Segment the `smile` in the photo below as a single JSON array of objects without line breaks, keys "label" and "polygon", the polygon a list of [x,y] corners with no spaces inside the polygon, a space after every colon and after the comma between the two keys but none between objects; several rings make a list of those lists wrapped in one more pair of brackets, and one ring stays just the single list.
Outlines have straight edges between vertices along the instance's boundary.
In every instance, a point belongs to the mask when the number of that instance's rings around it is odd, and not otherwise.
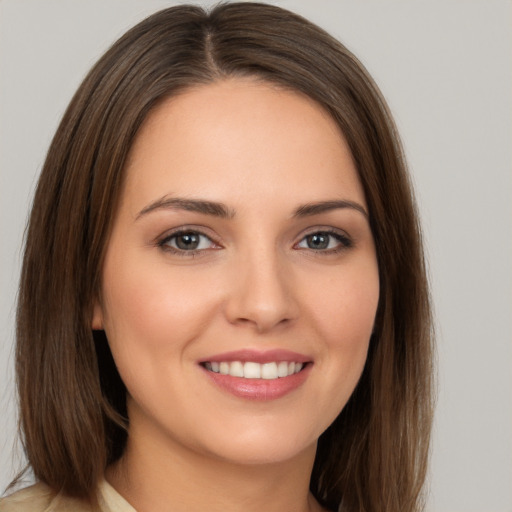
[{"label": "smile", "polygon": [[273,380],[290,376],[296,374],[302,370],[304,366],[302,362],[286,361],[281,361],[269,362],[261,364],[257,362],[249,361],[245,362],[239,361],[209,361],[202,364],[208,371],[224,375],[228,375],[234,377],[249,379],[256,379]]}]

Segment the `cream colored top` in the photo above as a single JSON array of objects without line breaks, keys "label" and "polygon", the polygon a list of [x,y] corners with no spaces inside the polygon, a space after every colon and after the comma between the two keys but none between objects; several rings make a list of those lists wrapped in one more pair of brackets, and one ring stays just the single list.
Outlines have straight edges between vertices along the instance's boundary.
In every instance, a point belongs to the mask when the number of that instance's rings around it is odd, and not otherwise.
[{"label": "cream colored top", "polygon": [[[88,505],[80,500],[60,494],[55,494],[47,485],[40,483],[34,485],[21,490],[5,498],[0,499],[0,512],[96,512]],[[98,493],[100,508],[100,512],[137,512],[107,481],[103,480],[98,487]]]}]

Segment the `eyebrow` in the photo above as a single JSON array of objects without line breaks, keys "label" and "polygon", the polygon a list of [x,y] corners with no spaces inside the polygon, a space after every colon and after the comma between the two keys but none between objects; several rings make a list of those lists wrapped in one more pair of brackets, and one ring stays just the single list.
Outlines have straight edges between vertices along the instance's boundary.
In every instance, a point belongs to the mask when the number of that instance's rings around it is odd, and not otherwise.
[{"label": "eyebrow", "polygon": [[[192,211],[221,218],[230,219],[234,217],[236,212],[228,207],[223,203],[205,200],[170,197],[166,196],[151,203],[140,211],[136,216],[136,220],[156,210],[164,209]],[[305,204],[298,207],[293,213],[293,217],[298,218],[302,218],[316,215],[338,209],[352,209],[358,211],[367,219],[369,218],[368,213],[362,205],[356,202],[347,200],[329,200],[325,201],[315,202]]]},{"label": "eyebrow", "polygon": [[352,209],[357,211],[364,215],[367,220],[369,219],[369,215],[363,206],[357,202],[346,200],[330,200],[326,201],[308,203],[297,208],[294,213],[294,217],[301,218],[316,215],[338,209]]},{"label": "eyebrow", "polygon": [[151,203],[140,211],[137,215],[136,220],[153,211],[162,209],[181,210],[196,212],[223,218],[232,218],[234,215],[234,211],[230,210],[227,206],[222,203],[197,199],[163,197]]}]

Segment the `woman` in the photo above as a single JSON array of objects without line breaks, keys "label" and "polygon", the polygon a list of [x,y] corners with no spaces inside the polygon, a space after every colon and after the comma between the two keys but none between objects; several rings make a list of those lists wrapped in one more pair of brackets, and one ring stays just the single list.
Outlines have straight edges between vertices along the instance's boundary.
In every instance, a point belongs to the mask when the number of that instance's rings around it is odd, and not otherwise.
[{"label": "woman", "polygon": [[27,238],[18,305],[17,365],[22,435],[29,462],[39,483],[3,500],[4,510],[273,510],[412,511],[421,509],[421,488],[425,478],[431,419],[431,339],[429,307],[419,228],[398,137],[382,97],[360,63],[344,47],[311,23],[283,9],[263,4],[230,4],[218,6],[208,14],[196,6],[172,7],[150,17],[125,34],[97,63],[74,96],[52,143],[36,192]]}]

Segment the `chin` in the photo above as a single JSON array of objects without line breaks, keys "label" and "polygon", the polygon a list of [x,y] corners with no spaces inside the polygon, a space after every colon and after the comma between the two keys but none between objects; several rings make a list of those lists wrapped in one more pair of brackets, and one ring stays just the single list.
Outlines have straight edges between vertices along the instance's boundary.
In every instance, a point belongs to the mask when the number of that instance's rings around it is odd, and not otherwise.
[{"label": "chin", "polygon": [[220,453],[217,451],[216,456],[226,462],[242,466],[279,464],[288,462],[307,454],[316,452],[316,440],[309,445],[297,444],[298,445],[269,443],[268,441],[260,443],[256,443],[250,445],[237,443],[235,444],[231,443],[230,447]]},{"label": "chin", "polygon": [[211,436],[203,442],[202,449],[214,457],[240,465],[251,465],[274,464],[286,462],[302,456],[306,453],[310,455],[316,452],[317,439],[321,432],[317,433],[312,431],[298,430],[294,431],[289,424],[281,424],[281,428],[276,428],[278,421],[274,421],[274,425],[259,425],[252,428],[240,428],[234,429],[226,427],[223,432],[219,432],[217,436]]}]

